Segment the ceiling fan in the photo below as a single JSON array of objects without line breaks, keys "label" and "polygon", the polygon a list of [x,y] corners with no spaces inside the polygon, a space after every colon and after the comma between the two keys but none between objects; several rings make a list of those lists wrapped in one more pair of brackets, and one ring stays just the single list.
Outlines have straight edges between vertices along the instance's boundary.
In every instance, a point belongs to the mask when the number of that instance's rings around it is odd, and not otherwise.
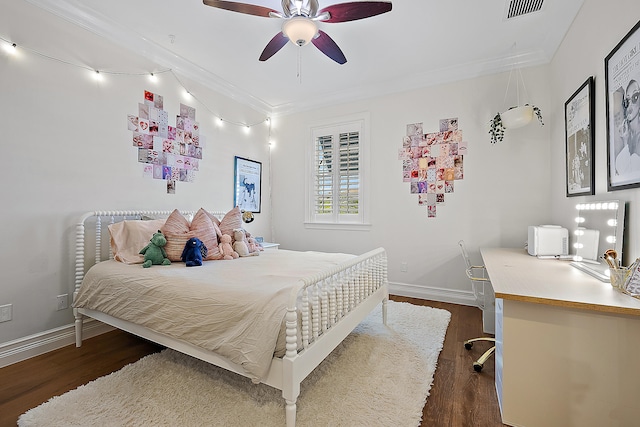
[{"label": "ceiling fan", "polygon": [[202,0],[205,5],[251,15],[283,19],[282,31],[274,36],[266,46],[259,58],[260,61],[266,61],[281,49],[289,40],[300,47],[312,42],[322,53],[341,65],[347,62],[346,57],[336,43],[324,32],[318,29],[317,22],[334,23],[352,21],[371,17],[391,11],[393,3],[385,1],[356,1],[331,5],[319,10],[318,0],[282,0],[282,12],[263,6],[224,0]]}]

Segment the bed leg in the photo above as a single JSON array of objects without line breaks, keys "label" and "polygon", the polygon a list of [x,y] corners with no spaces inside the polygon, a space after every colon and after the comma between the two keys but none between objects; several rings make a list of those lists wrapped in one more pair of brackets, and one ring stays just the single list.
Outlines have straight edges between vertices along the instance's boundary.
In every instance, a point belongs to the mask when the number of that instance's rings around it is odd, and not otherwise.
[{"label": "bed leg", "polygon": [[386,325],[387,325],[387,303],[388,301],[385,297],[382,302],[382,310],[383,324]]},{"label": "bed leg", "polygon": [[286,418],[286,427],[295,427],[296,421],[296,413],[297,407],[296,402],[294,399],[293,401],[289,400],[285,400],[286,402],[285,412]]},{"label": "bed leg", "polygon": [[77,347],[81,347],[82,343],[82,337],[83,319],[83,315],[79,314],[76,308],[75,310],[74,308],[75,324],[76,348]]}]

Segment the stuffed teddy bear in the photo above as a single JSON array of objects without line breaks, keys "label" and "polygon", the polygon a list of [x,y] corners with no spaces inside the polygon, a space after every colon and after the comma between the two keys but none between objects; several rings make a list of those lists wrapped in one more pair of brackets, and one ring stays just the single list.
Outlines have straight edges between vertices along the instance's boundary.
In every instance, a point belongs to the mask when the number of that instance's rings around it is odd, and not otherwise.
[{"label": "stuffed teddy bear", "polygon": [[166,245],[167,241],[165,237],[159,229],[152,237],[149,244],[140,250],[139,254],[144,255],[144,261],[142,265],[145,269],[154,265],[169,265],[171,263],[167,256],[164,246]]},{"label": "stuffed teddy bear", "polygon": [[259,251],[250,252],[249,248],[245,240],[245,233],[243,229],[234,229],[234,238],[233,249],[237,252],[240,257],[243,257],[259,255]]},{"label": "stuffed teddy bear", "polygon": [[195,237],[189,239],[185,245],[184,249],[181,256],[182,261],[185,262],[187,267],[196,266],[201,266],[204,260],[207,256],[208,250],[205,244],[201,240]]},{"label": "stuffed teddy bear", "polygon": [[220,239],[220,243],[219,248],[223,255],[223,259],[230,260],[238,258],[239,256],[237,252],[235,252],[231,244],[232,240],[231,236],[227,234],[223,234]]},{"label": "stuffed teddy bear", "polygon": [[259,242],[254,238],[252,236],[249,231],[244,230],[246,235],[247,240],[247,244],[249,248],[249,251],[252,252],[263,251],[264,249],[261,243]]},{"label": "stuffed teddy bear", "polygon": [[248,244],[249,252],[258,252],[264,250],[257,242],[254,237],[248,237]]}]

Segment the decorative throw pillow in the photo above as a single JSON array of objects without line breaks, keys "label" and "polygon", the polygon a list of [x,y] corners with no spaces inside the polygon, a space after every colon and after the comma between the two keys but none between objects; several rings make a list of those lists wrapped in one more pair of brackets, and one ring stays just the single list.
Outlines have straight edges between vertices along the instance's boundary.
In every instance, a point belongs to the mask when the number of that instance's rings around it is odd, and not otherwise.
[{"label": "decorative throw pillow", "polygon": [[205,260],[214,260],[221,259],[222,255],[218,248],[217,232],[209,217],[202,208],[195,214],[191,224],[176,208],[167,219],[161,230],[167,239],[167,245],[164,247],[168,257],[171,261],[180,262],[182,253],[188,240],[193,237],[197,237],[204,243],[208,250],[208,254]]},{"label": "decorative throw pillow", "polygon": [[206,260],[217,260],[222,258],[222,254],[219,250],[218,243],[218,239],[219,229],[217,225],[211,221],[205,210],[201,208],[196,213],[194,216],[190,226],[190,233],[194,235],[191,237],[198,237],[205,245],[207,247],[208,253]]},{"label": "decorative throw pillow", "polygon": [[128,264],[144,263],[144,257],[138,252],[147,245],[154,233],[161,229],[165,223],[165,219],[157,219],[155,220],[126,220],[109,225],[110,240],[111,248],[115,260]]},{"label": "decorative throw pillow", "polygon": [[220,222],[219,227],[222,234],[228,234],[233,238],[234,233],[234,229],[242,228],[242,214],[240,208],[236,206],[236,207],[226,213],[222,220]]},{"label": "decorative throw pillow", "polygon": [[181,261],[181,255],[187,240],[193,236],[189,236],[190,226],[189,221],[176,209],[170,214],[161,230],[167,240],[165,250],[170,261],[178,262]]},{"label": "decorative throw pillow", "polygon": [[222,238],[222,233],[219,227],[221,222],[216,215],[213,214],[208,211],[203,211],[205,212],[212,222],[216,229],[216,231],[218,235],[218,241],[220,241],[221,236]]}]

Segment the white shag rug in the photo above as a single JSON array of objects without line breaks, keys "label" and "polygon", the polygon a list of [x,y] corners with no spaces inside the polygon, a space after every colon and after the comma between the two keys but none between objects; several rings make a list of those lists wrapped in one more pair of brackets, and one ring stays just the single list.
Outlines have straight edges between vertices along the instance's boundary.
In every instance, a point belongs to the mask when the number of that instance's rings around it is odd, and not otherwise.
[{"label": "white shag rug", "polygon": [[[380,305],[303,382],[297,404],[297,426],[419,426],[451,314],[445,310],[390,301],[388,305],[388,327],[383,326]],[[165,350],[146,357],[117,371],[57,397],[21,415],[17,426],[66,426],[179,426],[183,427],[218,426],[285,426],[284,401],[279,391],[263,384],[254,385],[249,379],[171,350]]]}]

